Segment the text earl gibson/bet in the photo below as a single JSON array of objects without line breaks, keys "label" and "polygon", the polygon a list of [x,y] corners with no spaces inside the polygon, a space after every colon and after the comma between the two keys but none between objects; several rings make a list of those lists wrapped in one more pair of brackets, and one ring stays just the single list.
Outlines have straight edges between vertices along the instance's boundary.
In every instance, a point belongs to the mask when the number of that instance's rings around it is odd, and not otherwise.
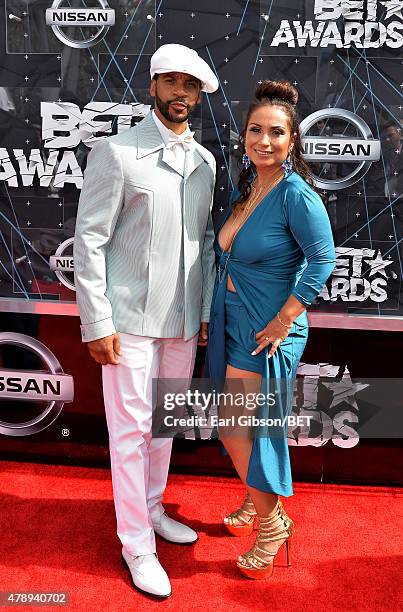
[{"label": "text earl gibson/bet", "polygon": [[164,425],[167,427],[196,427],[200,428],[205,427],[233,427],[237,426],[244,427],[283,427],[286,425],[292,427],[301,426],[309,426],[310,422],[313,417],[309,415],[299,416],[290,415],[284,418],[260,418],[253,415],[232,415],[226,418],[221,418],[217,415],[212,415],[208,417],[194,415],[187,417],[175,417],[172,415],[166,415],[164,418]]}]

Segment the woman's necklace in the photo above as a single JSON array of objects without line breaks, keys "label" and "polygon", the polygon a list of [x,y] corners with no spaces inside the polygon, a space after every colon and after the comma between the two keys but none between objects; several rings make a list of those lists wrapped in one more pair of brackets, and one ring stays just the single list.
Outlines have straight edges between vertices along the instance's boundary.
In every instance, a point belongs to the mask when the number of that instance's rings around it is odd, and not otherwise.
[{"label": "woman's necklace", "polygon": [[257,188],[253,180],[252,187],[247,203],[241,213],[236,215],[233,212],[233,216],[229,230],[230,230],[229,235],[239,219],[239,224],[226,248],[222,248],[221,256],[225,251],[229,251],[222,269],[220,262],[218,266],[218,280],[220,284],[225,276],[225,275],[232,250],[233,243],[237,234],[258,203],[262,198],[262,194],[265,192],[264,198],[269,194],[276,185],[281,181],[285,174],[281,171],[281,175],[277,177],[268,185],[263,185]]}]

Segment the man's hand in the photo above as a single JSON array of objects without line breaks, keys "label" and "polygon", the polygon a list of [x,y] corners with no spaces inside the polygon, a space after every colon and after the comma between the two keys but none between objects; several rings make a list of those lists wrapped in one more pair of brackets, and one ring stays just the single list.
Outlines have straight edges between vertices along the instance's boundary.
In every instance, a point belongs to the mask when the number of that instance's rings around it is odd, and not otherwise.
[{"label": "man's hand", "polygon": [[208,340],[208,325],[210,325],[206,322],[202,322],[200,326],[198,341],[198,346],[207,346]]},{"label": "man's hand", "polygon": [[115,355],[122,355],[120,348],[119,337],[117,333],[100,339],[98,339],[87,343],[88,348],[91,356],[96,362],[103,365],[110,364],[120,364]]}]

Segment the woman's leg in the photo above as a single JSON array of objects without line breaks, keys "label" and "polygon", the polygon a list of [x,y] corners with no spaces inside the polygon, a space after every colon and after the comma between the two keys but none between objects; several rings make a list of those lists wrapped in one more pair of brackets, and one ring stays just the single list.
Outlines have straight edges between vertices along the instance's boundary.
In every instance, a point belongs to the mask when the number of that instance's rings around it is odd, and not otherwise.
[{"label": "woman's leg", "polygon": [[[259,516],[267,516],[274,510],[279,497],[275,494],[267,493],[259,490],[246,484],[246,481],[253,441],[251,436],[247,434],[247,427],[242,431],[238,428],[236,433],[221,429],[220,434],[220,439],[230,456],[236,470],[240,478],[244,483],[251,497],[257,512]],[[242,393],[246,396],[247,392],[256,394],[260,392],[261,374],[236,368],[228,364],[226,372],[226,393],[230,393],[235,394]]]},{"label": "woman's leg", "polygon": [[[289,539],[293,532],[293,523],[286,514],[276,494],[266,493],[246,484],[248,470],[253,441],[253,437],[249,429],[248,435],[223,429],[220,433],[220,438],[231,458],[239,476],[246,486],[254,505],[259,518],[259,529],[256,541],[253,547],[238,558],[237,564],[242,573],[250,578],[262,578],[269,577],[273,570],[273,560],[282,544],[287,542],[287,560],[289,564]],[[236,368],[228,365],[226,373],[226,393],[243,392],[244,396],[248,393],[260,393],[261,375],[256,373]],[[245,415],[245,409],[241,412]],[[238,412],[235,407],[234,412]]]}]

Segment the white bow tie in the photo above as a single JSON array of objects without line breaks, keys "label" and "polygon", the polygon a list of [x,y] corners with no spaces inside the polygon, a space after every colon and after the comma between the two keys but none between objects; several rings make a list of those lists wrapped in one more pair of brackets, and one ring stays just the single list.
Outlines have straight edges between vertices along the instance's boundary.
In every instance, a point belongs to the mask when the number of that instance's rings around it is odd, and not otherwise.
[{"label": "white bow tie", "polygon": [[190,132],[185,136],[184,137],[175,135],[170,135],[169,138],[168,143],[165,145],[167,149],[172,149],[175,145],[179,144],[183,145],[185,151],[190,150],[194,139],[193,138],[194,132]]}]

